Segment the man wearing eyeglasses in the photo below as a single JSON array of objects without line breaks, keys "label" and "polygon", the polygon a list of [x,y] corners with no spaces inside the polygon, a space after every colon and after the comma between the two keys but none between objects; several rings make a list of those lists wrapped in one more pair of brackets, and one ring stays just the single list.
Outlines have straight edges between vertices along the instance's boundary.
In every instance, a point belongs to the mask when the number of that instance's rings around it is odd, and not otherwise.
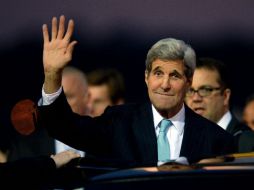
[{"label": "man wearing eyeglasses", "polygon": [[210,120],[216,123],[224,129],[236,137],[238,137],[243,131],[247,129],[245,125],[241,124],[236,118],[230,110],[229,99],[230,101],[231,90],[229,86],[229,81],[228,72],[223,62],[210,58],[200,58],[197,62],[196,68],[194,72],[192,85],[190,89],[186,92],[186,104],[193,110],[197,113]]}]

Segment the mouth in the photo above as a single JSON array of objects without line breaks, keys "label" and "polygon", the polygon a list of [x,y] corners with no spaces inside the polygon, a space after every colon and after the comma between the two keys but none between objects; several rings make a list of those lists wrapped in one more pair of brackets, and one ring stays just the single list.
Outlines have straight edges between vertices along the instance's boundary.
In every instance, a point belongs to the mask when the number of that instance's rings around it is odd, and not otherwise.
[{"label": "mouth", "polygon": [[193,110],[198,114],[202,115],[204,113],[205,109],[200,107],[195,108]]},{"label": "mouth", "polygon": [[157,94],[163,96],[174,96],[172,94],[160,92],[154,92]]}]

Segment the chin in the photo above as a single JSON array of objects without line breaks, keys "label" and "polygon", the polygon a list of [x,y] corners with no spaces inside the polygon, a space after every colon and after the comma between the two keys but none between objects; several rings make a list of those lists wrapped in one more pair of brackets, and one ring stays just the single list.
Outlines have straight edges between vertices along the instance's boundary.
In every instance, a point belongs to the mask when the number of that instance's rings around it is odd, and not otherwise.
[{"label": "chin", "polygon": [[172,109],[175,105],[170,104],[165,102],[166,103],[154,104],[154,107],[159,111],[167,111]]}]

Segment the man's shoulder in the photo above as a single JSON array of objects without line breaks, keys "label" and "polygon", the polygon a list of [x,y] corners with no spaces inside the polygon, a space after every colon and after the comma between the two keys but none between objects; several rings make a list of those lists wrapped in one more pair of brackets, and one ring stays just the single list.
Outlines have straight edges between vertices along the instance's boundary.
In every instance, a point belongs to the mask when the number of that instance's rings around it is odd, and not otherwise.
[{"label": "man's shoulder", "polygon": [[108,106],[105,111],[104,113],[108,114],[127,115],[135,115],[146,114],[144,115],[150,114],[152,113],[151,104],[147,102],[148,103],[127,103],[120,105]]},{"label": "man's shoulder", "polygon": [[107,107],[103,114],[102,114],[100,118],[109,121],[120,121],[124,120],[125,121],[124,125],[128,125],[132,122],[135,121],[142,121],[146,120],[146,121],[151,119],[152,121],[152,112],[151,105],[147,104],[139,103],[127,103],[127,104],[111,106]]},{"label": "man's shoulder", "polygon": [[151,110],[151,103],[150,105],[147,101],[147,103],[127,103],[119,105],[109,106],[107,108],[108,110],[115,111],[125,112],[126,110],[126,112],[133,111],[145,110],[150,108]]},{"label": "man's shoulder", "polygon": [[237,135],[243,134],[241,133],[247,130],[249,130],[249,127],[243,123],[239,121],[235,115],[231,112],[232,118],[229,124],[228,123],[227,131],[234,135],[235,136],[239,136]]},{"label": "man's shoulder", "polygon": [[244,130],[241,136],[242,137],[244,137],[252,139],[254,142],[254,131],[250,130],[246,130],[245,132]]}]

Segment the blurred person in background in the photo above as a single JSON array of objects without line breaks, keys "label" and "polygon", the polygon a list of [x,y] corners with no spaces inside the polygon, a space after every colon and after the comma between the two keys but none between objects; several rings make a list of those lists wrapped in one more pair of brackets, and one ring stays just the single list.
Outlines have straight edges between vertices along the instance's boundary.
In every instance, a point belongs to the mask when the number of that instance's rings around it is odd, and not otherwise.
[{"label": "blurred person in background", "polygon": [[193,79],[191,87],[187,92],[185,101],[188,106],[197,113],[210,120],[216,123],[235,137],[239,137],[243,131],[247,129],[246,126],[241,123],[237,119],[234,115],[230,110],[230,105],[231,89],[229,83],[229,73],[225,65],[222,61],[207,57],[203,58],[199,58],[197,61],[197,65],[194,72]]},{"label": "blurred person in background", "polygon": [[239,151],[242,152],[250,152],[254,151],[254,94],[252,94],[247,97],[245,105],[243,109],[243,115],[242,117],[243,121],[250,129],[249,131],[245,131],[240,137],[239,142]]},{"label": "blurred person in background", "polygon": [[246,123],[247,126],[253,131],[254,131],[254,94],[251,94],[247,99],[245,105],[243,109],[243,114],[242,118],[244,123]]},{"label": "blurred person in background", "polygon": [[89,100],[88,107],[89,105],[90,115],[93,117],[101,115],[104,111],[107,106],[118,105],[123,104],[125,101],[125,87],[124,80],[122,75],[118,70],[114,69],[110,68],[112,69],[97,69],[92,71],[87,74],[87,78],[89,87]]},{"label": "blurred person in background", "polygon": [[86,115],[90,113],[90,111],[87,105],[89,100],[88,85],[87,78],[84,72],[81,70],[73,66],[66,66],[63,71],[62,80],[63,89],[66,95],[68,103],[71,107],[72,111],[80,115]]}]

